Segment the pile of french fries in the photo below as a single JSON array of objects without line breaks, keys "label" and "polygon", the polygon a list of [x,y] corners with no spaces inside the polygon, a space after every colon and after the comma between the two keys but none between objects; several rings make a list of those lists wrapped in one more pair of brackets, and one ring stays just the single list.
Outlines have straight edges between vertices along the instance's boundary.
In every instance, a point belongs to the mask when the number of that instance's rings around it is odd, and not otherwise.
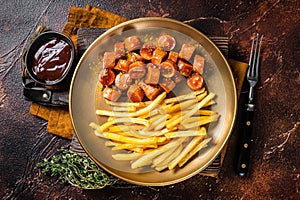
[{"label": "pile of french fries", "polygon": [[[101,125],[94,122],[90,123],[90,127],[94,129],[95,134],[100,137],[108,139],[104,145],[111,147],[116,153],[111,156],[115,159],[122,161],[130,161],[131,167],[133,169],[149,165],[157,171],[161,171],[166,169],[173,170],[177,165],[181,167],[198,152],[207,145],[211,138],[207,137],[205,125],[218,120],[219,114],[206,108],[216,102],[214,100],[215,94],[209,93],[203,88],[200,90],[183,95],[171,98],[166,98],[166,92],[162,93],[153,101],[135,103],[133,102],[117,102],[105,101],[112,110],[96,110],[96,115],[108,117],[106,122]],[[118,151],[116,150],[128,150],[126,151]]]}]

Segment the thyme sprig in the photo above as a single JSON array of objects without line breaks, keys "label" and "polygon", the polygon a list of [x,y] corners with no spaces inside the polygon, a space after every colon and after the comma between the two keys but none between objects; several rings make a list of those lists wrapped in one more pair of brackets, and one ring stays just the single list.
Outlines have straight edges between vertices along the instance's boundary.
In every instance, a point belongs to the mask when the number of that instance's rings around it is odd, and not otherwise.
[{"label": "thyme sprig", "polygon": [[85,189],[99,189],[103,188],[107,186],[116,187],[134,187],[134,185],[121,180],[107,173],[102,169],[92,160],[85,154],[79,153],[74,152],[68,149],[62,148],[57,150],[58,154],[54,155],[50,159],[45,158],[40,162],[36,165],[41,169],[43,174],[57,177],[60,182],[64,183],[68,183],[74,186],[79,187]]}]

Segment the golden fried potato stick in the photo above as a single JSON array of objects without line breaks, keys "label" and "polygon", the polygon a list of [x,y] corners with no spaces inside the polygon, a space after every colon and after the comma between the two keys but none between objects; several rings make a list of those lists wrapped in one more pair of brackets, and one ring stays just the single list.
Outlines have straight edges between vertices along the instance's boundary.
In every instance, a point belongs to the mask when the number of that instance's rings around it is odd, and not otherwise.
[{"label": "golden fried potato stick", "polygon": [[137,108],[144,107],[145,107],[151,103],[151,101],[143,102],[116,102],[110,101],[106,99],[105,100],[106,104],[111,106],[122,107],[128,107],[133,106]]},{"label": "golden fried potato stick", "polygon": [[160,163],[164,162],[167,158],[171,157],[171,156],[176,150],[177,149],[180,147],[182,147],[182,145],[178,145],[180,146],[175,146],[167,151],[165,152],[153,159],[152,163],[152,167],[154,167],[160,165]]},{"label": "golden fried potato stick", "polygon": [[152,166],[155,167],[155,170],[160,171],[164,170],[164,169],[168,168],[168,164],[179,155],[183,148],[183,146],[181,145],[173,152],[172,153],[172,154],[162,162],[157,165],[158,166]]},{"label": "golden fried potato stick", "polygon": [[164,101],[166,104],[175,103],[189,99],[197,98],[196,97],[196,96],[204,92],[205,90],[204,86],[203,88],[199,89],[201,90],[194,91],[190,93],[183,95],[182,95],[175,97],[169,98]]},{"label": "golden fried potato stick", "polygon": [[106,132],[102,132],[100,136],[99,134],[100,137],[104,137],[104,138],[113,140],[114,141],[125,143],[135,144],[148,145],[157,145],[158,139],[157,137],[142,138],[138,138],[123,136],[118,134]]},{"label": "golden fried potato stick", "polygon": [[137,124],[141,124],[145,126],[149,126],[149,120],[144,119],[140,118],[115,118],[110,121],[108,121],[104,123],[100,126],[100,131],[104,131],[108,129],[108,128],[114,124],[119,123],[128,123]]},{"label": "golden fried potato stick", "polygon": [[207,116],[201,116],[198,121],[191,122],[187,122],[191,119],[187,119],[182,122],[182,126],[187,129],[193,128],[196,127],[202,126],[209,123],[214,122],[218,120],[219,116],[218,114],[213,114],[215,115]]},{"label": "golden fried potato stick", "polygon": [[135,112],[137,109],[137,107],[133,106],[123,107],[119,107],[115,106],[111,108],[113,109],[112,110],[116,112],[121,112],[119,111],[128,112]]},{"label": "golden fried potato stick", "polygon": [[165,113],[169,113],[168,114],[183,110],[184,110],[189,107],[196,104],[197,102],[198,101],[194,98],[195,99],[189,99],[187,100],[176,104],[171,107],[167,107],[165,110]]},{"label": "golden fried potato stick", "polygon": [[137,159],[142,156],[144,152],[142,153],[137,153],[133,152],[135,153],[125,153],[113,154],[112,157],[116,160],[128,161]]},{"label": "golden fried potato stick", "polygon": [[179,167],[181,167],[191,158],[198,152],[203,148],[207,146],[208,142],[212,139],[210,138],[206,138],[208,139],[205,139],[201,142],[193,149],[178,163]]},{"label": "golden fried potato stick", "polygon": [[[164,100],[166,96],[166,92],[164,92],[157,96],[155,100],[151,101],[151,103],[145,107],[144,107],[139,110],[138,110],[135,112],[127,113],[129,112],[119,112],[104,110],[96,110],[96,114],[99,115],[107,116],[118,117],[135,117],[145,115],[147,114],[157,106]],[[129,103],[123,102],[127,105]]]},{"label": "golden fried potato stick", "polygon": [[198,110],[202,108],[205,104],[213,98],[214,98],[215,94],[213,93],[211,93],[207,95],[202,101],[198,102],[196,106],[192,109],[183,115],[174,120],[169,123],[167,127],[170,129],[176,126],[182,122],[183,120],[188,118],[195,114]]},{"label": "golden fried potato stick", "polygon": [[143,115],[148,113],[154,108],[158,106],[156,105],[158,105],[164,100],[166,96],[166,92],[164,92],[162,93],[156,97],[157,98],[150,103],[150,104],[143,108],[133,113],[130,113],[129,116],[131,117],[135,117]]},{"label": "golden fried potato stick", "polygon": [[217,113],[211,110],[208,110],[200,109],[199,113],[201,114],[199,115],[206,115],[207,116],[217,114]]},{"label": "golden fried potato stick", "polygon": [[129,126],[125,125],[118,124],[120,125],[114,125],[110,127],[109,128],[109,132],[126,132],[131,130],[135,130],[137,131],[142,129],[146,127],[142,125],[133,125]]},{"label": "golden fried potato stick", "polygon": [[177,157],[168,164],[168,169],[170,170],[174,169],[174,168],[181,160],[181,159],[185,157],[185,155],[189,153],[199,142],[203,137],[201,136],[195,136],[197,137],[193,137],[193,138],[186,146]]},{"label": "golden fried potato stick", "polygon": [[165,145],[159,147],[151,152],[146,154],[142,156],[136,160],[131,164],[131,168],[134,169],[144,166],[148,164],[152,161],[152,159],[161,154],[171,149],[175,146],[179,146],[186,138],[179,138],[181,139],[174,140]]},{"label": "golden fried potato stick", "polygon": [[166,138],[170,138],[183,137],[200,136],[204,136],[205,138],[206,134],[206,129],[203,127],[201,127],[200,130],[194,131],[193,130],[181,131],[170,132],[165,134]]}]

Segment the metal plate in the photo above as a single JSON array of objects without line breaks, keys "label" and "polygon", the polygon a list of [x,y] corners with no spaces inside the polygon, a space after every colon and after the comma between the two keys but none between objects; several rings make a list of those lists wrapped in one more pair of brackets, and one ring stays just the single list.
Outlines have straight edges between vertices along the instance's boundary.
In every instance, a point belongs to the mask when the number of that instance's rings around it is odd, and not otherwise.
[{"label": "metal plate", "polygon": [[[219,50],[205,35],[193,28],[181,22],[171,19],[155,17],[141,18],[125,22],[107,31],[94,41],[84,54],[76,67],[72,81],[70,91],[70,107],[71,119],[75,129],[76,134],[81,144],[90,157],[99,165],[108,172],[124,180],[135,184],[153,186],[158,186],[176,183],[187,179],[200,172],[208,166],[220,152],[226,143],[229,137],[233,127],[236,115],[237,103],[237,97],[234,79],[227,61]],[[106,139],[101,139],[94,135],[93,131],[89,126],[89,122],[96,122],[103,123],[106,119],[95,116],[95,108],[104,106],[102,97],[97,93],[98,73],[101,67],[101,59],[105,51],[113,51],[113,44],[118,41],[122,41],[127,37],[133,35],[155,35],[161,33],[167,33],[176,37],[177,45],[179,49],[184,42],[189,41],[196,45],[199,52],[204,56],[206,61],[205,65],[204,80],[209,91],[217,94],[215,101],[218,103],[211,108],[221,115],[218,122],[208,127],[207,134],[213,139],[210,143],[208,147],[200,151],[197,156],[182,168],[176,168],[175,170],[159,172],[154,171],[149,167],[132,170],[128,162],[116,161],[111,157],[112,153],[111,149],[104,145]],[[176,96],[185,93],[185,87],[178,87],[174,92]]]}]

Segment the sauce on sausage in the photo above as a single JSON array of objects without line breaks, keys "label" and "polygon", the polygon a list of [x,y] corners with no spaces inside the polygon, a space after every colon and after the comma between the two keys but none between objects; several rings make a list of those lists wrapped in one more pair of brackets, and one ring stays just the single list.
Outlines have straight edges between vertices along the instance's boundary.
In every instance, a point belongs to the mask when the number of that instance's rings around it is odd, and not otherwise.
[{"label": "sauce on sausage", "polygon": [[68,68],[71,61],[71,49],[70,45],[66,42],[60,39],[55,38],[51,38],[45,42],[39,47],[37,51],[34,55],[33,62],[33,72],[38,78],[47,82],[48,81],[54,81],[59,79],[63,77]]}]

